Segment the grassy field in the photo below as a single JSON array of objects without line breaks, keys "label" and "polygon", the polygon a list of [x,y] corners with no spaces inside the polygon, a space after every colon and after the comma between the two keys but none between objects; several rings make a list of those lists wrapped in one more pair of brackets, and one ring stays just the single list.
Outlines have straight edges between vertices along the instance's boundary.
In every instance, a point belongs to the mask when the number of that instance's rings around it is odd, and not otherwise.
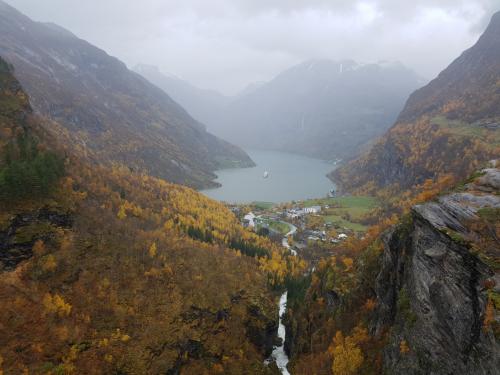
[{"label": "grassy field", "polygon": [[[375,198],[367,196],[347,196],[345,197],[314,199],[310,200],[304,202],[304,206],[307,207],[318,205],[323,207],[327,205],[331,207],[327,210],[323,209],[321,215],[324,219],[325,223],[332,223],[349,229],[354,231],[361,232],[366,231],[367,227],[358,222],[362,217],[378,206],[378,202]],[[348,215],[349,221],[344,217]]]},{"label": "grassy field", "polygon": [[364,196],[346,196],[346,197],[315,199],[304,202],[304,206],[307,207],[318,205],[324,206],[329,205],[331,210],[338,211],[339,216],[344,213],[348,213],[350,215],[354,218],[358,218],[362,216],[370,211],[374,208],[377,207],[378,203],[376,199],[372,197]]},{"label": "grassy field", "polygon": [[340,216],[336,215],[326,215],[324,216],[323,216],[325,223],[330,223],[338,225],[354,231],[357,232],[364,232],[368,229],[365,225],[346,220]]},{"label": "grassy field", "polygon": [[251,205],[254,206],[259,209],[266,210],[272,208],[276,204],[272,202],[262,202],[258,201],[256,202],[252,202]]},{"label": "grassy field", "polygon": [[473,137],[477,138],[488,144],[493,145],[500,145],[500,131],[496,130],[490,130],[477,124],[471,124],[464,122],[456,120],[450,120],[443,116],[435,116],[431,121],[432,123],[437,125],[442,128],[447,129],[451,131],[458,136]]},{"label": "grassy field", "polygon": [[269,228],[275,231],[284,235],[288,233],[290,231],[290,227],[287,225],[281,222],[273,221],[269,221]]},{"label": "grassy field", "polygon": [[263,227],[267,226],[270,229],[276,232],[284,235],[288,233],[290,231],[290,227],[286,223],[279,221],[273,220],[269,218],[265,217],[261,217],[256,221],[260,223],[261,224],[257,224],[257,228]]}]

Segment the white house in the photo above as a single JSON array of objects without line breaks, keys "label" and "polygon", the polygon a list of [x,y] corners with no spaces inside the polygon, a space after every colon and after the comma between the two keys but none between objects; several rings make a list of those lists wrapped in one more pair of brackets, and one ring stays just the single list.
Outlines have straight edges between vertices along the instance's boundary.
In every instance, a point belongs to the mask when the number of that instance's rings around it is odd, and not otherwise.
[{"label": "white house", "polygon": [[245,226],[247,226],[253,228],[255,227],[255,220],[256,216],[251,212],[244,216],[244,222]]},{"label": "white house", "polygon": [[308,207],[304,208],[304,213],[309,214],[315,214],[320,212],[321,210],[321,206],[310,206],[312,207]]}]

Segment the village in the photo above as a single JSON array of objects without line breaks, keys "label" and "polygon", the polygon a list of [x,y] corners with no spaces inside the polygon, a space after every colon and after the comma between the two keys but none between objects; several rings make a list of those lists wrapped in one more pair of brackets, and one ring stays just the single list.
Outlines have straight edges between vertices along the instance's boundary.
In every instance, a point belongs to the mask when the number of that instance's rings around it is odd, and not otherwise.
[{"label": "village", "polygon": [[282,241],[283,237],[287,237],[287,243],[292,251],[300,254],[303,258],[313,261],[329,254],[335,253],[337,246],[352,237],[362,238],[370,223],[373,211],[378,207],[377,201],[369,197],[328,197],[326,198],[293,202],[277,205],[270,203],[258,202],[248,205],[230,207],[245,227],[278,242]]}]

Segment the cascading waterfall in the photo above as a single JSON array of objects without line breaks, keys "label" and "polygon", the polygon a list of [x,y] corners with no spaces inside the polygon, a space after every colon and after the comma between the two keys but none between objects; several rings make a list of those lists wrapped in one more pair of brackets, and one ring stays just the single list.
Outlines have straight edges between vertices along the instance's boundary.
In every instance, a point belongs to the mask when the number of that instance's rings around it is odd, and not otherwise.
[{"label": "cascading waterfall", "polygon": [[280,296],[279,307],[279,319],[278,336],[281,340],[281,344],[279,346],[275,346],[272,353],[272,357],[274,358],[279,369],[283,375],[290,375],[287,366],[289,359],[285,351],[284,347],[286,335],[286,328],[283,323],[283,318],[286,311],[287,299],[287,290]]},{"label": "cascading waterfall", "polygon": [[[288,291],[285,291],[281,296],[279,302],[279,319],[278,336],[281,340],[281,344],[279,346],[275,346],[273,350],[272,355],[282,375],[291,375],[287,368],[289,360],[288,356],[285,351],[286,328],[283,323],[283,319],[286,311],[287,303]],[[285,235],[282,241],[282,245],[286,248],[290,250],[295,257],[297,255],[296,251],[291,248],[288,242],[288,236],[292,235],[296,232],[297,228],[291,224],[287,223],[290,226],[291,230]]]}]

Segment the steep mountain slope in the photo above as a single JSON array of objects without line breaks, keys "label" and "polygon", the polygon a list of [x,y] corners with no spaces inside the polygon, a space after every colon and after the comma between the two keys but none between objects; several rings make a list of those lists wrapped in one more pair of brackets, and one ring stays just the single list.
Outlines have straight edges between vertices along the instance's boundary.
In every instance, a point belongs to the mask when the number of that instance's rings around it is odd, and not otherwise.
[{"label": "steep mountain slope", "polygon": [[0,54],[15,67],[15,74],[29,95],[34,109],[39,114],[62,124],[71,133],[71,142],[77,147],[83,145],[96,152],[101,160],[122,162],[134,169],[143,170],[173,182],[186,184],[196,187],[213,185],[214,169],[230,165],[250,166],[252,162],[243,151],[213,136],[167,95],[138,75],[128,70],[124,64],[104,52],[55,25],[34,22],[0,0]]},{"label": "steep mountain slope", "polygon": [[347,190],[376,192],[383,188],[399,193],[423,182],[427,179],[438,179],[446,174],[453,176],[455,180],[463,178],[491,158],[496,157],[500,154],[500,13],[496,13],[487,29],[475,45],[460,56],[434,80],[425,87],[412,94],[396,123],[370,151],[357,160],[336,171],[332,177]]},{"label": "steep mountain slope", "polygon": [[379,64],[361,65],[351,61],[314,60],[297,65],[282,73],[271,81],[233,100],[222,114],[219,120],[208,124],[211,131],[239,145],[289,151],[328,159],[347,157],[357,153],[368,141],[384,132],[395,119],[410,92],[420,85],[420,79],[412,72],[398,64]]},{"label": "steep mountain slope", "polygon": [[[56,374],[147,374],[200,374],[204,373],[271,374],[272,370],[262,363],[270,352],[277,325],[277,313],[274,299],[268,288],[268,280],[273,275],[264,270],[272,255],[272,268],[284,278],[286,266],[294,261],[268,240],[245,230],[227,208],[188,188],[131,171],[128,167],[96,163],[100,156],[91,149],[75,149],[71,142],[71,133],[57,123],[33,117],[27,96],[11,73],[11,67],[0,58],[0,184],[19,182],[3,179],[6,170],[16,165],[24,168],[18,171],[36,171],[45,166],[30,154],[51,154],[64,161],[65,170],[40,194],[0,196],[0,297],[2,304],[0,315],[0,372],[6,374],[31,373]],[[24,147],[28,138],[36,141],[28,148]],[[27,179],[28,183],[38,186],[39,180]]]},{"label": "steep mountain slope", "polygon": [[197,88],[188,82],[177,77],[163,73],[156,67],[142,64],[135,67],[134,71],[142,76],[165,92],[184,108],[196,119],[208,125],[216,123],[220,115],[224,108],[232,99],[221,94],[215,91]]},{"label": "steep mountain slope", "polygon": [[[432,201],[417,205],[394,226],[370,241],[354,254],[340,248],[332,258],[321,262],[302,298],[292,299],[288,318],[287,345],[293,357],[293,373],[307,375],[328,373],[343,374],[447,375],[454,373],[477,375],[497,375],[500,364],[500,169],[491,167],[476,174],[466,183]],[[354,264],[346,261],[347,257],[354,257]]]}]

